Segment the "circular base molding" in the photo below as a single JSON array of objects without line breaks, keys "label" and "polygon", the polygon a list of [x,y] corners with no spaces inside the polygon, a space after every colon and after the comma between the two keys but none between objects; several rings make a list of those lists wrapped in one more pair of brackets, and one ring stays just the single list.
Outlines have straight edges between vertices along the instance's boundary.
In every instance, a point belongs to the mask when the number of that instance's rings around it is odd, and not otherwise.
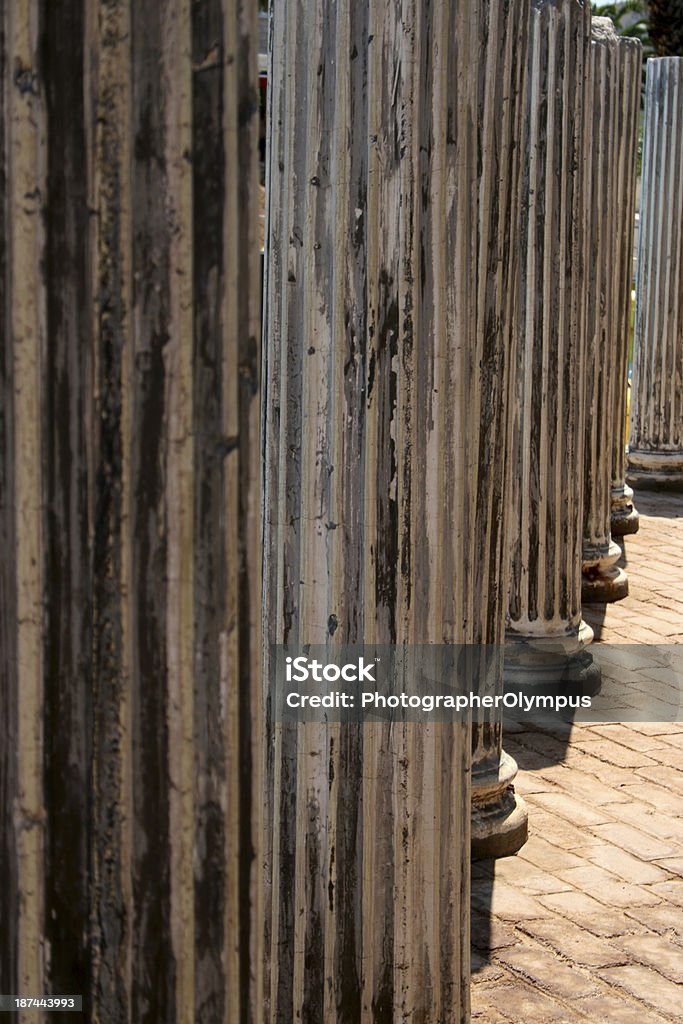
[{"label": "circular base molding", "polygon": [[683,489],[683,451],[651,451],[629,450],[627,457],[627,479],[629,483],[636,487],[679,491]]},{"label": "circular base molding", "polygon": [[611,603],[621,600],[627,596],[629,592],[628,576],[623,569],[615,566],[604,571],[589,575],[585,575],[582,581],[582,588],[581,595],[583,603]]},{"label": "circular base molding", "polygon": [[617,509],[613,508],[611,514],[610,527],[612,535],[620,537],[636,534],[639,529],[639,514],[633,505],[625,508],[621,507]]},{"label": "circular base molding", "polygon": [[476,860],[498,858],[515,854],[524,844],[528,837],[528,813],[525,803],[515,792],[511,782],[517,774],[517,764],[504,750],[498,765],[488,770],[472,773],[472,809],[471,850],[472,858]]},{"label": "circular base molding", "polygon": [[506,635],[505,645],[504,680],[506,688],[517,689],[535,688],[548,686],[561,688],[566,684],[586,694],[593,694],[599,692],[601,681],[601,671],[586,648],[593,639],[593,629],[582,619],[577,632],[564,635],[540,637],[529,635],[525,636],[509,631]]}]

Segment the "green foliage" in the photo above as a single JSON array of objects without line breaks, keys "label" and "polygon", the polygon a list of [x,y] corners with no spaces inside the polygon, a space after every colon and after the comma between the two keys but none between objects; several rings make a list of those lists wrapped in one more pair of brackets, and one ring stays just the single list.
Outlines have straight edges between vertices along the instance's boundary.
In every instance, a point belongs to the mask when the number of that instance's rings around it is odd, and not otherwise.
[{"label": "green foliage", "polygon": [[657,56],[683,56],[683,0],[648,0],[649,14],[650,34]]}]

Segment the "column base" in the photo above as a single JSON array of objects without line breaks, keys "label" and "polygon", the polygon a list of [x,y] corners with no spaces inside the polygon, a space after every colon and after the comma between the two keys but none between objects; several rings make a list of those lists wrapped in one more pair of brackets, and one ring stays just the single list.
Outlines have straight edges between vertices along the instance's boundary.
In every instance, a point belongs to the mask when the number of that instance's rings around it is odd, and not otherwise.
[{"label": "column base", "polygon": [[613,536],[621,537],[637,533],[639,529],[639,514],[632,504],[629,508],[612,509],[610,523],[611,532]]},{"label": "column base", "polygon": [[618,537],[635,534],[639,528],[639,515],[633,503],[634,490],[625,483],[612,488],[610,526],[611,534]]},{"label": "column base", "polygon": [[606,544],[593,546],[584,544],[581,599],[583,603],[606,603],[620,600],[628,596],[628,577],[624,570],[615,564],[622,555],[622,549],[610,538]]},{"label": "column base", "polygon": [[649,451],[629,450],[627,458],[627,480],[635,486],[647,489],[683,491],[683,451]]},{"label": "column base", "polygon": [[471,856],[476,860],[497,858],[514,855],[528,839],[528,813],[525,803],[515,792],[511,782],[517,774],[517,766],[513,758],[502,751],[499,765],[491,770],[473,774],[472,791]]},{"label": "column base", "polygon": [[629,590],[628,576],[624,570],[615,565],[608,569],[594,574],[587,573],[583,578],[581,591],[582,603],[609,603],[618,601],[628,596]]},{"label": "column base", "polygon": [[561,636],[542,637],[517,635],[510,630],[506,636],[504,670],[504,684],[507,689],[531,692],[535,689],[549,687],[559,689],[566,687],[586,695],[594,695],[599,692],[601,684],[601,670],[585,647],[593,640],[593,632],[590,626],[582,620],[577,632]]}]

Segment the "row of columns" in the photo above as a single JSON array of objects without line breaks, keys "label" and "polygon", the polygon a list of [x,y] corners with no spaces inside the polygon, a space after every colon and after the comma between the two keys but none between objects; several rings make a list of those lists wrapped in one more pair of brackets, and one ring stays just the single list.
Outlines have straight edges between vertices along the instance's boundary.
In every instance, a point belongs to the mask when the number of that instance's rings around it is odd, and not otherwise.
[{"label": "row of columns", "polygon": [[[625,399],[618,355],[626,350],[628,237],[624,224],[634,186],[639,44],[621,44],[607,20],[597,21],[592,43],[590,6],[580,0],[555,0],[530,6],[447,3],[434,9],[406,0],[401,4],[342,5],[324,14],[305,2],[288,13],[274,9],[266,345],[265,639],[270,643],[337,645],[341,643],[498,643],[507,638],[506,663],[493,667],[486,684],[494,694],[510,682],[577,681],[595,690],[600,676],[585,649],[593,635],[581,616],[581,598],[616,599],[626,594],[625,575],[611,568],[621,552],[611,540],[614,410]],[[514,792],[515,763],[502,749],[501,718],[494,716],[472,728],[404,726],[273,723],[269,766],[270,1012],[276,1020],[363,1018],[381,1005],[389,1021],[408,1013],[428,1020],[466,1015],[465,957],[467,856],[511,854],[526,840],[526,809]]]},{"label": "row of columns", "polygon": [[[278,721],[271,705],[271,644],[508,644],[485,682],[494,695],[509,682],[596,681],[581,596],[619,596],[612,538],[638,524],[623,465],[626,337],[640,49],[591,17],[587,0],[299,2],[273,5],[263,363],[259,354],[256,180],[255,5],[247,0],[168,0],[145,7],[121,0],[55,5],[17,0],[1,15],[0,252],[0,536],[10,556],[0,564],[0,704],[7,727],[0,745],[0,850],[6,870],[0,909],[9,926],[0,954],[0,991],[80,992],[92,1020],[272,1022],[468,1020],[469,859],[514,852],[526,839],[526,810],[514,791],[515,763],[503,750],[500,717],[477,723],[292,724]],[[649,70],[630,472],[675,483],[680,467],[681,186],[668,155],[678,152],[683,102],[679,62],[667,59]]]}]

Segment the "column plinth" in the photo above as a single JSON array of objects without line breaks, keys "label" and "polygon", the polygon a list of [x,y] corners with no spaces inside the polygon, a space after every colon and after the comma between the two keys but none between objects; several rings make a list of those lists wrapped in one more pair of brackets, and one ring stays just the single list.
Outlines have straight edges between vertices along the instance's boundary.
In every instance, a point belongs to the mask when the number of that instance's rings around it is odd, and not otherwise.
[{"label": "column plinth", "polygon": [[524,845],[528,836],[528,815],[526,804],[514,791],[513,781],[517,774],[517,763],[503,750],[499,758],[495,758],[490,762],[483,760],[474,765],[472,775],[472,835],[471,846],[473,859],[484,859],[497,858],[514,854]]},{"label": "column plinth", "polygon": [[[611,532],[613,536],[621,537],[637,533],[639,528],[639,514],[634,504],[634,491],[624,480],[612,486],[611,499]],[[622,457],[622,464],[625,464],[625,453]],[[622,443],[626,440],[621,434]]]}]

